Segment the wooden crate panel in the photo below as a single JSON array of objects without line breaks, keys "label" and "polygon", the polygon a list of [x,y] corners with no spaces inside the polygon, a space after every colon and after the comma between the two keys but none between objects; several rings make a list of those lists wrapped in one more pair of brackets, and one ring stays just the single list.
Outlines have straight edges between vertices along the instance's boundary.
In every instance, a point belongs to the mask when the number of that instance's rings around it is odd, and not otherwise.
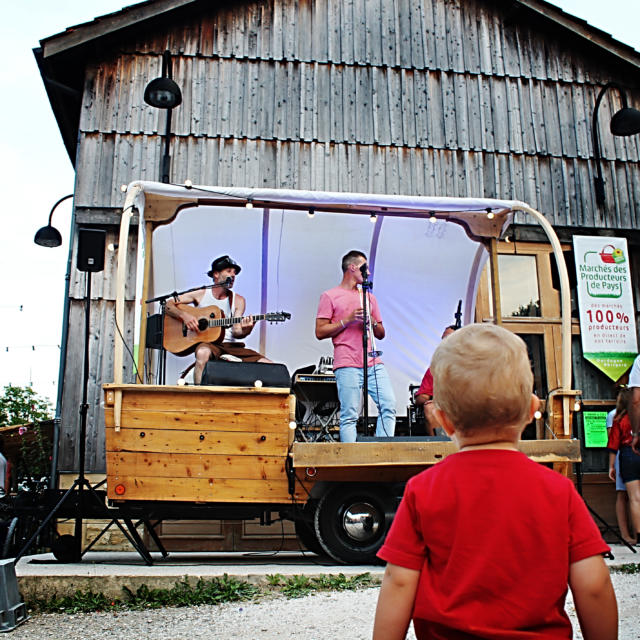
[{"label": "wooden crate panel", "polygon": [[234,432],[161,430],[149,429],[144,430],[124,428],[117,432],[114,428],[106,428],[106,451],[138,451],[143,452],[236,455],[286,456],[289,442],[289,433],[238,433]]},{"label": "wooden crate panel", "polygon": [[296,469],[296,476],[300,481],[311,482],[371,482],[375,483],[386,482],[404,482],[433,465],[426,463],[422,465],[413,465],[354,467],[332,467],[310,468],[312,476],[307,474],[307,469]]},{"label": "wooden crate panel", "polygon": [[[288,410],[263,414],[232,412],[194,412],[187,410],[174,410],[158,411],[124,408],[121,415],[121,426],[138,429],[142,428],[165,429],[237,431],[250,431],[287,432],[289,420]],[[105,413],[105,423],[107,427],[113,427],[113,412],[108,410]]]},{"label": "wooden crate panel", "polygon": [[[127,475],[110,477],[107,489],[109,499],[126,501],[131,500],[218,502],[288,503],[291,499],[288,493],[288,483],[286,478],[280,481],[237,479],[191,478],[177,478],[139,477]],[[124,494],[116,494],[116,486],[124,486]]]},{"label": "wooden crate panel", "polygon": [[252,393],[243,393],[228,391],[192,391],[188,393],[181,393],[181,387],[159,391],[152,389],[145,389],[137,390],[127,389],[123,390],[123,409],[136,409],[154,411],[160,411],[182,409],[191,412],[205,413],[209,412],[280,413],[289,411],[289,395],[287,390],[283,393],[276,394],[257,390]]},{"label": "wooden crate panel", "polygon": [[240,479],[269,480],[281,480],[285,475],[285,458],[281,456],[267,456],[203,455],[172,453],[168,454],[129,452],[107,452],[107,468],[109,477],[124,475],[138,477],[193,478]]}]

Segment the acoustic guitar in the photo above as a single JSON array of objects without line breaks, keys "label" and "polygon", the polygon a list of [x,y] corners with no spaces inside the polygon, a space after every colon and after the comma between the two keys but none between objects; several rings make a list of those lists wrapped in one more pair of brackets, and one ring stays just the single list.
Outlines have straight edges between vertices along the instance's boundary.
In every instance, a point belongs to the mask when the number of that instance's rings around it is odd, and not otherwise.
[{"label": "acoustic guitar", "polygon": [[283,311],[249,316],[225,317],[223,311],[218,307],[214,305],[206,307],[195,307],[185,304],[175,304],[176,308],[187,313],[197,319],[199,331],[189,331],[182,321],[167,315],[165,316],[163,345],[166,350],[176,355],[183,356],[193,352],[197,344],[202,342],[219,343],[224,339],[225,329],[241,322],[244,317],[249,317],[254,322],[265,320],[272,323],[283,322],[291,318],[291,314]]}]

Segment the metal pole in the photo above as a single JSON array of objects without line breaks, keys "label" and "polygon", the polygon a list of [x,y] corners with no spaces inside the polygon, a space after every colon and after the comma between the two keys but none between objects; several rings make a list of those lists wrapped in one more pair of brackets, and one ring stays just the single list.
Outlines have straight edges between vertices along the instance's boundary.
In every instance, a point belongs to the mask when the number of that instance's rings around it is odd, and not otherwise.
[{"label": "metal pole", "polygon": [[86,451],[85,446],[87,426],[89,365],[91,289],[91,272],[87,271],[85,275],[86,283],[85,289],[86,293],[85,304],[85,334],[83,370],[83,377],[82,400],[80,408],[80,429],[78,447],[78,466],[77,487],[78,491],[74,534],[76,550],[76,557],[80,559],[82,552],[82,531],[83,495],[85,480],[85,457]]}]

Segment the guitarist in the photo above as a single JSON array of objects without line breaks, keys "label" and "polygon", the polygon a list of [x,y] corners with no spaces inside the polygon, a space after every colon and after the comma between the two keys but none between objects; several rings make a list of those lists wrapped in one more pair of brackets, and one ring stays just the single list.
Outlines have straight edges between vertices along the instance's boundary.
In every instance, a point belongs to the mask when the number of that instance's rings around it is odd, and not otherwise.
[{"label": "guitarist", "polygon": [[[232,291],[236,276],[241,272],[241,266],[228,256],[224,255],[214,260],[207,275],[213,279],[213,287],[200,289],[180,296],[177,301],[168,300],[165,312],[170,316],[183,322],[187,329],[198,333],[198,323],[196,318],[180,309],[176,304],[192,304],[197,307],[207,307],[213,305],[219,307],[226,317],[242,317],[246,307],[246,301],[244,297]],[[223,342],[216,344],[205,342],[199,343],[195,348],[195,359],[194,380],[195,384],[200,384],[205,365],[211,359],[223,359],[237,361],[269,363],[273,362],[261,354],[245,347],[244,342],[238,341],[251,333],[255,324],[251,317],[246,317],[240,322],[226,329]]]}]

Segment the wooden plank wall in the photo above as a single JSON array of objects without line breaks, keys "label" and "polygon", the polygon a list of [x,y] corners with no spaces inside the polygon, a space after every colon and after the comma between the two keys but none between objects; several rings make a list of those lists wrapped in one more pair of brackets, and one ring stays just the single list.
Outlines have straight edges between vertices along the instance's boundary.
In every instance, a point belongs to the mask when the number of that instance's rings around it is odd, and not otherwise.
[{"label": "wooden plank wall", "polygon": [[[591,114],[598,90],[609,79],[633,85],[629,70],[608,62],[600,49],[588,51],[567,33],[553,33],[523,13],[506,17],[504,10],[485,1],[398,0],[394,2],[273,0],[265,3],[234,3],[229,9],[204,9],[198,19],[186,18],[165,31],[143,32],[137,41],[122,44],[121,54],[94,65],[88,73],[81,122],[79,166],[94,167],[79,185],[78,205],[97,199],[106,207],[122,203],[119,186],[134,177],[157,178],[165,113],[147,106],[141,99],[147,82],[160,73],[160,54],[167,46],[174,54],[174,77],[183,90],[183,103],[173,111],[173,181],[242,186],[290,187],[428,195],[485,196],[523,199],[547,214],[554,224],[626,228],[637,227],[639,137],[613,138],[606,125],[619,104],[618,95],[609,91],[600,108],[603,166],[611,209],[603,216],[595,206],[592,176]],[[630,100],[640,102],[637,90]]]},{"label": "wooden plank wall", "polygon": [[[161,72],[161,54],[167,47],[173,53],[173,76],[182,89],[183,103],[173,111],[172,182],[181,183],[187,178],[201,184],[423,195],[480,196],[523,199],[543,212],[554,225],[628,229],[638,228],[640,205],[639,136],[624,139],[611,137],[606,123],[619,105],[616,93],[609,91],[600,108],[602,153],[608,208],[600,211],[595,205],[590,118],[598,89],[609,80],[640,87],[639,70],[608,57],[603,49],[588,47],[566,31],[553,30],[527,13],[485,0],[267,0],[263,2],[199,3],[196,13],[184,11],[135,31],[135,36],[103,48],[88,62],[80,121],[75,205],[87,211],[116,211],[125,199],[119,187],[135,179],[158,180],[166,114],[143,103],[144,86]],[[61,468],[73,469],[81,338],[78,286],[73,287],[66,391],[64,398]],[[112,380],[112,292],[94,285],[96,326],[102,327],[90,384]],[[104,471],[102,416],[97,388],[92,390],[88,470]],[[640,104],[639,90],[629,94],[631,104]],[[107,280],[115,273],[109,264]]]}]

